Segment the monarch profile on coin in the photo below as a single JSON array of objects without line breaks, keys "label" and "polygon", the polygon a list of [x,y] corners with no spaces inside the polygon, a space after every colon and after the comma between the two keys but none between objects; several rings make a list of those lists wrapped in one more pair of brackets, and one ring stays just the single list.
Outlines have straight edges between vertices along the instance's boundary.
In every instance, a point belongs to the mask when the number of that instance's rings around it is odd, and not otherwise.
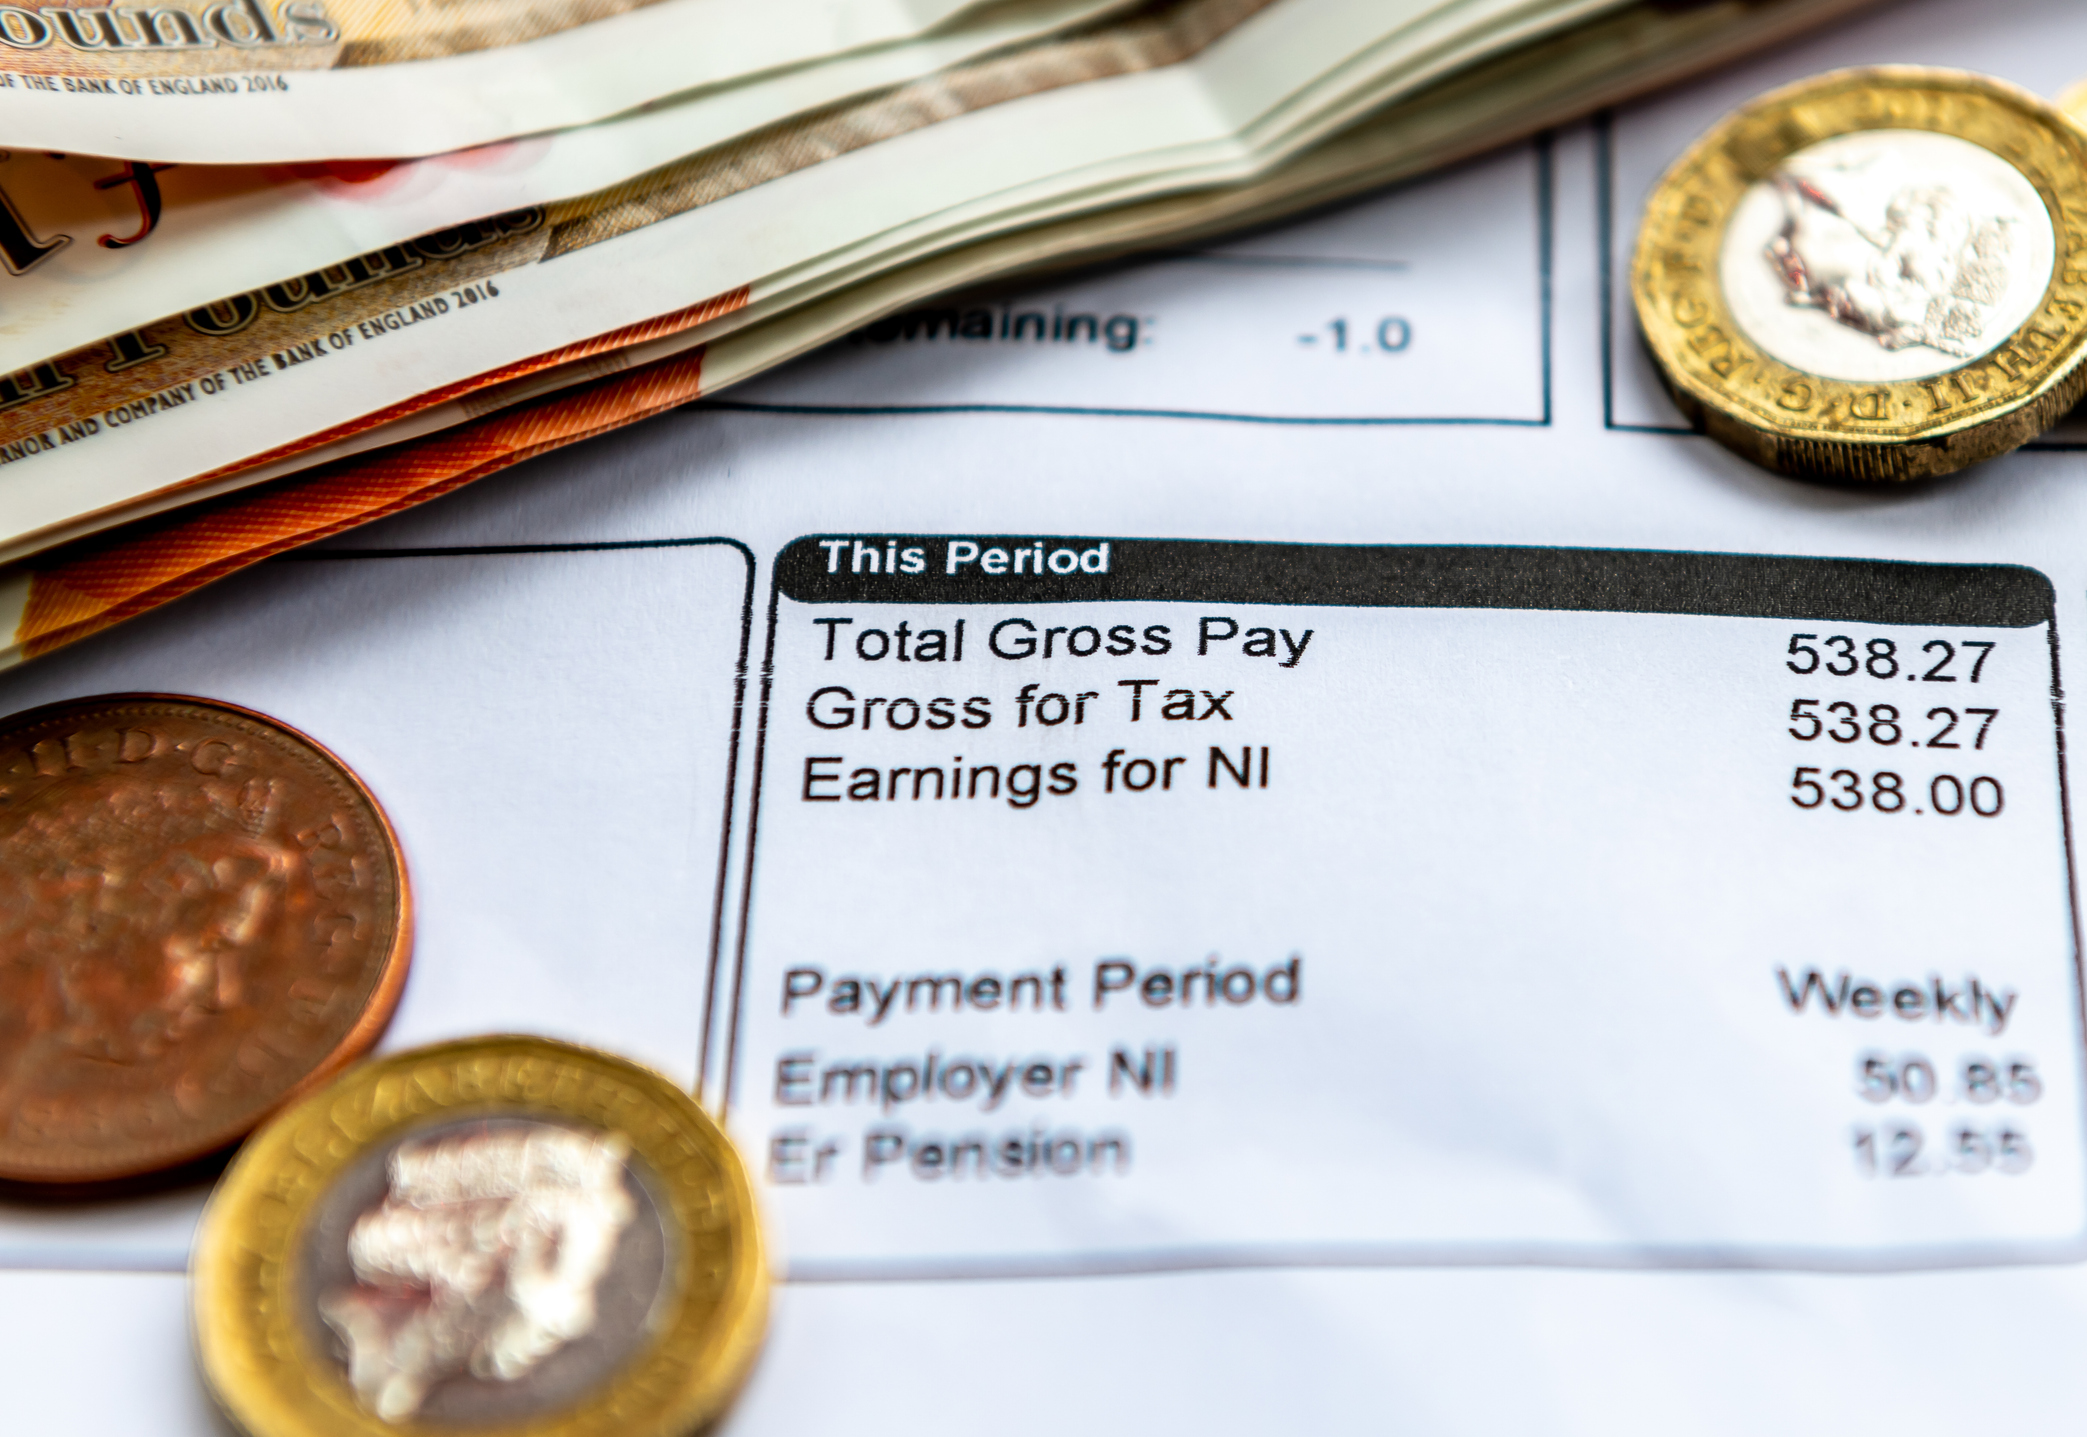
[{"label": "monarch profile on coin", "polygon": [[[474,1122],[392,1146],[384,1155],[385,1191],[348,1223],[343,1214],[318,1226],[329,1257],[346,1256],[349,1271],[322,1285],[317,1308],[344,1346],[350,1383],[363,1406],[385,1420],[403,1420],[429,1409],[451,1377],[510,1384],[535,1375],[561,1353],[611,1327],[641,1327],[659,1285],[664,1252],[651,1241],[611,1291],[628,1300],[604,1322],[602,1289],[643,1200],[627,1169],[628,1142],[619,1137],[530,1121]],[[628,1330],[607,1347],[610,1358],[630,1343]]]},{"label": "monarch profile on coin", "polygon": [[1947,473],[2015,447],[2043,432],[2087,391],[2087,137],[2052,105],[2005,83],[1947,70],[1885,67],[1837,72],[1777,91],[1732,114],[1696,143],[1661,180],[1646,207],[1631,276],[1643,336],[1676,402],[1713,437],[1769,468],[1814,478],[1904,480]]},{"label": "monarch profile on coin", "polygon": [[410,901],[399,847],[377,802],[340,760],[282,722],[230,705],[170,696],[122,695],[72,701],[0,719],[0,1180],[83,1184],[139,1175],[196,1159],[235,1142],[282,1102],[369,1049],[396,1006],[410,954]]},{"label": "monarch profile on coin", "polygon": [[498,1037],[447,1043],[366,1063],[286,1110],[246,1144],[205,1211],[194,1260],[195,1323],[204,1374],[226,1411],[254,1437],[331,1437],[455,1426],[477,1433],[682,1437],[720,1415],[744,1378],[764,1332],[767,1275],[750,1182],[734,1148],[691,1097],[656,1073],[603,1053],[537,1038]]}]

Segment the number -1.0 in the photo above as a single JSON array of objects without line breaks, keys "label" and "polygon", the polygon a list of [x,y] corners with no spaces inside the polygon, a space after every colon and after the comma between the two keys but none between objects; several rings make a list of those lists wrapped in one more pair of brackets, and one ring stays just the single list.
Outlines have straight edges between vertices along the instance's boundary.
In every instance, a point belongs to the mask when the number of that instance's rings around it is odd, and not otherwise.
[{"label": "number -1.0", "polygon": [[[1357,352],[1401,353],[1411,344],[1412,329],[1409,321],[1402,317],[1390,316],[1378,320],[1373,331],[1365,329],[1353,336],[1352,345]],[[1337,318],[1327,322],[1326,331],[1332,340],[1331,349],[1342,354],[1351,350],[1351,326],[1346,318]],[[1316,344],[1319,337],[1313,333],[1299,336],[1299,342],[1308,345]]]}]

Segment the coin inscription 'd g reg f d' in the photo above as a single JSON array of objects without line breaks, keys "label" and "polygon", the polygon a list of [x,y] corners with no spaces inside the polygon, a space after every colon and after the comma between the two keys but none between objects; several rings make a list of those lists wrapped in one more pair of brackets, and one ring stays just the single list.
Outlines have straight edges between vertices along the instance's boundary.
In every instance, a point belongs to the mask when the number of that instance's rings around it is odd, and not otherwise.
[{"label": "coin inscription 'd g reg f d'", "polygon": [[370,1048],[395,1007],[409,961],[411,920],[406,875],[395,839],[376,801],[344,765],[308,738],[262,714],[201,700],[152,694],[82,699],[0,718],[0,1180],[80,1185],[137,1176],[200,1158],[237,1141],[280,1104]]},{"label": "coin inscription 'd g reg f d'", "polygon": [[1947,473],[2014,448],[2044,431],[2081,397],[2087,379],[2087,134],[2053,106],[2018,88],[1976,75],[1908,66],[1839,71],[1772,92],[1721,121],[1673,166],[1648,200],[1633,265],[1631,287],[1644,338],[1676,402],[1713,437],[1756,462],[1788,474],[1850,480],[1907,480]]},{"label": "coin inscription 'd g reg f d'", "polygon": [[491,1037],[447,1043],[365,1062],[282,1112],[245,1144],[207,1206],[192,1257],[194,1322],[202,1372],[226,1413],[251,1437],[382,1437],[460,1429],[482,1437],[684,1437],[714,1422],[738,1391],[764,1338],[768,1276],[751,1183],[736,1150],[691,1096],[657,1073],[601,1052],[531,1037]]}]

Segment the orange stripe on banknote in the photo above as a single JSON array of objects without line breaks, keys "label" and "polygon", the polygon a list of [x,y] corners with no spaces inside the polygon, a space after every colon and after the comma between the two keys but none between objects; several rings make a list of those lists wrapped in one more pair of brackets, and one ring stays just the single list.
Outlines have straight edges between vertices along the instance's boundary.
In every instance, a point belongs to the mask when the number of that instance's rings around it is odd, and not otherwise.
[{"label": "orange stripe on banknote", "polygon": [[699,349],[502,412],[407,445],[339,462],[266,489],[240,494],[139,535],[83,544],[54,564],[35,568],[15,640],[25,657],[39,656],[163,604],[270,557],[414,507],[515,463],[672,408],[700,396],[703,350]]},{"label": "orange stripe on banknote", "polygon": [[[340,424],[161,489],[153,497],[162,499],[296,458],[315,449],[346,441],[450,402],[459,401],[593,357],[613,357],[632,346],[675,335],[747,307],[751,288],[740,286],[693,305],[499,367],[414,396]],[[79,516],[81,521],[107,520],[106,527],[120,521],[121,505],[112,509]]]},{"label": "orange stripe on banknote", "polygon": [[424,392],[276,448],[195,477],[167,491],[174,492],[293,457],[328,444],[339,442],[470,394],[582,359],[672,335],[747,307],[751,287],[741,286],[690,306],[524,359]]}]

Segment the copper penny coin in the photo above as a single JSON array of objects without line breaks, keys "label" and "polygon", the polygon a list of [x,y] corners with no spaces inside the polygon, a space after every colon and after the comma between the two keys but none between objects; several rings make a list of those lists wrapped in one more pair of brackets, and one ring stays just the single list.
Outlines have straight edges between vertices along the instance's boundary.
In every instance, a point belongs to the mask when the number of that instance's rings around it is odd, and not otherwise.
[{"label": "copper penny coin", "polygon": [[34,1183],[91,1183],[141,1175],[201,1158],[238,1140],[276,1109],[369,1049],[389,1019],[402,988],[412,944],[408,881],[396,838],[375,799],[348,768],[313,740],[262,713],[178,695],[111,695],[60,703],[0,719],[0,1179]]}]

